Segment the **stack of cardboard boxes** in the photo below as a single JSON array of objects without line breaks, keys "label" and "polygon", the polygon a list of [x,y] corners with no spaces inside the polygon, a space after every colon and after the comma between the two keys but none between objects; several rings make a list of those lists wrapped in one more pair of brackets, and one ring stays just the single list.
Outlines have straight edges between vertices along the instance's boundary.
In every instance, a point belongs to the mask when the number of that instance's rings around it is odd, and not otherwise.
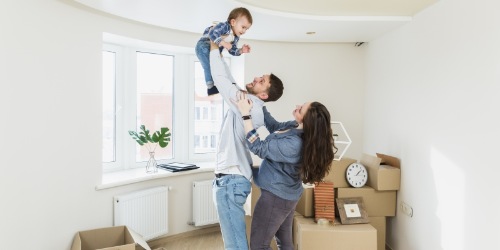
[{"label": "stack of cardboard boxes", "polygon": [[[341,225],[338,219],[329,225],[319,225],[314,222],[314,186],[307,185],[299,202],[296,211],[302,216],[296,216],[294,223],[294,238],[296,250],[309,249],[346,249],[385,250],[386,217],[395,216],[397,203],[396,198],[396,193],[400,186],[400,169],[399,162],[396,158],[381,154],[377,154],[378,157],[363,154],[359,162],[366,167],[368,174],[368,180],[366,186],[359,188],[351,187],[346,180],[345,173],[349,165],[357,161],[353,159],[345,158],[333,162],[329,175],[324,179],[334,183],[335,198],[362,197],[370,221],[369,224]],[[393,165],[381,165],[382,162]]]},{"label": "stack of cardboard boxes", "polygon": [[[341,250],[348,249],[385,250],[386,224],[386,217],[396,216],[396,193],[400,186],[400,172],[399,159],[377,153],[377,157],[363,154],[359,162],[365,166],[368,171],[368,180],[366,186],[359,188],[351,187],[346,180],[345,173],[349,165],[358,161],[348,158],[333,162],[329,173],[325,180],[334,183],[335,198],[362,197],[370,222],[365,224],[342,225],[337,217],[334,222],[327,225],[319,225],[314,220],[314,185],[304,185],[304,192],[297,206],[293,229],[295,250],[320,249],[330,249]],[[252,188],[251,205],[252,212],[257,199],[260,195],[260,190],[254,184]],[[383,166],[381,163],[392,164]]]}]

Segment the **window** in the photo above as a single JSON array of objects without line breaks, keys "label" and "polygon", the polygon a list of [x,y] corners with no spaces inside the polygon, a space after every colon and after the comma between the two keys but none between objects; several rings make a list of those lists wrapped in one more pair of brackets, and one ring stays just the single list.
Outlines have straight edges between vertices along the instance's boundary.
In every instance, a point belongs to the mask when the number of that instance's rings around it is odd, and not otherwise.
[{"label": "window", "polygon": [[[149,153],[146,148],[138,145],[128,134],[129,129],[137,131],[140,125],[144,124],[149,130],[157,130],[161,127],[169,127],[172,133],[171,142],[166,148],[156,147],[155,152],[155,158],[159,163],[175,161],[189,162],[202,161],[215,161],[215,156],[224,109],[223,98],[219,95],[207,96],[203,70],[194,53],[194,48],[183,48],[131,39],[109,34],[104,34],[104,43],[102,55],[103,109],[103,168],[105,172],[138,167],[144,167],[149,157]],[[226,58],[227,63],[231,66],[231,58]]]},{"label": "window", "polygon": [[[136,69],[137,74],[136,79],[136,91],[137,95],[136,100],[136,122],[137,126],[144,125],[152,131],[156,131],[163,127],[173,128],[172,124],[173,112],[172,108],[173,90],[174,56],[165,54],[146,52],[141,52],[137,51],[135,54],[136,60]],[[155,160],[172,159],[172,147],[161,148],[157,147],[155,150]],[[146,148],[137,146],[136,149],[136,162],[146,161],[150,158],[149,153]],[[171,140],[174,139],[172,135]]]},{"label": "window", "polygon": [[109,51],[104,51],[103,56],[103,102],[103,162],[114,162],[116,158],[115,150],[116,132],[116,120],[114,120],[116,103],[115,98],[115,85],[116,81],[115,77],[116,61],[116,53]]},{"label": "window", "polygon": [[[195,120],[195,128],[194,135],[196,138],[201,137],[202,139],[200,144],[196,144],[194,151],[196,156],[199,156],[207,154],[214,154],[216,151],[216,145],[223,115],[223,98],[219,95],[207,96],[207,89],[205,84],[204,73],[203,69],[198,60],[195,64],[195,94],[194,96],[196,109]],[[230,66],[230,61],[226,57],[226,62]],[[213,136],[215,134],[218,136]]]}]

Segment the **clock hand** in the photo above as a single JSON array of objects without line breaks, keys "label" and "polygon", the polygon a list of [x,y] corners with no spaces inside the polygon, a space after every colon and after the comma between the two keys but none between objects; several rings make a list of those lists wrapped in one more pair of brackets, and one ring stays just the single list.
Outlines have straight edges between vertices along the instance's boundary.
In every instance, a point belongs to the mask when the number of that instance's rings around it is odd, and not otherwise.
[{"label": "clock hand", "polygon": [[358,176],[361,171],[360,169],[357,174],[354,176]]}]

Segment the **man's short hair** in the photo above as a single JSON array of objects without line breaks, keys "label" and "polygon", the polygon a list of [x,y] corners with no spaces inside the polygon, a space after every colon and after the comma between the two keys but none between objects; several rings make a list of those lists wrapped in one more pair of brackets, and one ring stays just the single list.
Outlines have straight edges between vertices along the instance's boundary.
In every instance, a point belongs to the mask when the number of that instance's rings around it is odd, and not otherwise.
[{"label": "man's short hair", "polygon": [[270,87],[268,90],[268,98],[263,101],[267,102],[276,101],[282,96],[284,88],[282,81],[275,75],[271,73],[270,76]]}]

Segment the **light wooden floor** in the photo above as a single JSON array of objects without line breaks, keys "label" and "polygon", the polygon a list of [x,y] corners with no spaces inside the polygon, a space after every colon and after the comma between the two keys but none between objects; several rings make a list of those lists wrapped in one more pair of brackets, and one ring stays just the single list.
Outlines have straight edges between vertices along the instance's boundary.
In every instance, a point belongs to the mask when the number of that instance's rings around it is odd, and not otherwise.
[{"label": "light wooden floor", "polygon": [[[224,246],[221,233],[220,234],[220,229],[217,225],[216,227],[207,228],[194,232],[190,232],[183,234],[162,238],[150,241],[148,244],[153,250],[220,250],[224,249]],[[388,246],[386,244],[385,249],[388,250],[393,250]],[[273,249],[277,249],[274,244]]]},{"label": "light wooden floor", "polygon": [[200,230],[197,232],[186,234],[182,234],[177,236],[173,236],[162,238],[148,242],[150,247],[155,250],[220,250],[224,248],[222,237],[220,232],[220,228],[218,226]]}]

